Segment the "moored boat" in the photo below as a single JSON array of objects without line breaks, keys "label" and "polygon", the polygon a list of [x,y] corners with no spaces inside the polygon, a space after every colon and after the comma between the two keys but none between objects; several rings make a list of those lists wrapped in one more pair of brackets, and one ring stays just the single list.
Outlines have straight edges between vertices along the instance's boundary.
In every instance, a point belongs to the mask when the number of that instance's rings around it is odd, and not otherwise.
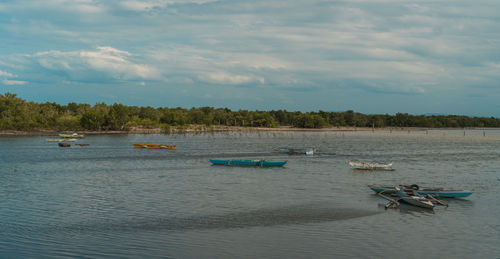
[{"label": "moored boat", "polygon": [[76,134],[78,133],[68,134],[63,133],[59,134],[60,137],[67,138],[82,138],[85,136],[82,134]]},{"label": "moored boat", "polygon": [[47,139],[48,142],[74,142],[77,140],[73,138],[74,139]]},{"label": "moored boat", "polygon": [[260,159],[254,160],[222,160],[210,159],[210,162],[214,165],[238,166],[250,166],[271,167],[276,167],[283,166],[285,165],[287,161],[268,161]]},{"label": "moored boat", "polygon": [[69,147],[72,146],[68,143],[65,143],[61,142],[57,144],[60,146],[58,147]]},{"label": "moored boat", "polygon": [[155,149],[173,149],[177,146],[176,145],[158,144],[133,144],[135,148]]},{"label": "moored boat", "polygon": [[397,195],[398,195],[400,199],[399,200],[414,206],[425,208],[432,209],[435,207],[434,203],[430,200],[419,194],[411,191],[405,191],[396,187]]},{"label": "moored boat", "polygon": [[392,163],[381,163],[377,162],[361,161],[357,161],[352,160],[348,161],[348,163],[353,169],[364,170],[386,170],[390,171],[394,170],[392,167]]},{"label": "moored boat", "polygon": [[[469,196],[474,192],[465,190],[458,190],[439,188],[421,188],[417,185],[409,185],[411,186],[402,185],[403,190],[407,190],[411,189],[418,193],[422,195],[430,195],[434,197],[455,198],[460,198]],[[383,192],[389,194],[396,194],[396,186],[381,186],[369,185],[368,187],[377,193]]]},{"label": "moored boat", "polygon": [[310,155],[314,155],[315,151],[316,153],[316,148],[297,148],[285,147],[281,147],[277,149],[276,148],[275,152],[287,154],[292,155],[301,154]]}]

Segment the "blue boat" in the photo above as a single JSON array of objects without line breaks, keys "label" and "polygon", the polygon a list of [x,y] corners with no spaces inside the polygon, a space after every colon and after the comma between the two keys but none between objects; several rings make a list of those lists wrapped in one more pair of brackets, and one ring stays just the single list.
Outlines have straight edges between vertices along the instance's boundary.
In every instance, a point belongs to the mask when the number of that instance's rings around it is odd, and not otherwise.
[{"label": "blue boat", "polygon": [[[442,188],[424,188],[420,189],[419,185],[412,185],[410,186],[402,186],[404,190],[412,190],[422,195],[430,195],[434,197],[453,198],[461,198],[470,196],[474,192],[463,190],[449,190]],[[374,192],[378,193],[382,192],[388,194],[396,194],[397,191],[395,186],[379,186],[369,185],[368,187],[374,191]]]},{"label": "blue boat", "polygon": [[238,166],[250,166],[271,167],[275,167],[282,166],[286,164],[286,161],[276,161],[256,160],[222,160],[210,159],[210,162],[214,165]]}]

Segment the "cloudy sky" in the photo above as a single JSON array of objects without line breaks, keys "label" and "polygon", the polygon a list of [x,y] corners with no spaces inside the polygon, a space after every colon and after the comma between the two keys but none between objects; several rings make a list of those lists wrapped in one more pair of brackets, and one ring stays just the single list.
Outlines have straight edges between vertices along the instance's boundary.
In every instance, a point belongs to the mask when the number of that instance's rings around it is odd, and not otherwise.
[{"label": "cloudy sky", "polygon": [[454,0],[418,1],[396,0],[254,0],[250,1],[228,0],[1,0],[0,5],[0,93],[12,92],[23,98],[37,102],[120,103],[130,105],[164,107],[197,107],[206,106],[256,110],[285,109],[291,111],[343,111],[351,109],[365,113],[457,114],[500,117],[500,0]]}]

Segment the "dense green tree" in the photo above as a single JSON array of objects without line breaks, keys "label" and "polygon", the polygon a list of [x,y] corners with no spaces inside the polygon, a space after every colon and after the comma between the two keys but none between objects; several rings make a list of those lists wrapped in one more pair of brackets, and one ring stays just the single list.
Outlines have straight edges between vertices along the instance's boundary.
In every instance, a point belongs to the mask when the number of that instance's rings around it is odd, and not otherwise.
[{"label": "dense green tree", "polygon": [[186,109],[182,108],[162,108],[127,106],[119,104],[108,105],[104,103],[98,103],[94,105],[71,103],[64,105],[49,102],[43,103],[28,102],[11,93],[0,94],[0,130],[26,130],[41,129],[64,130],[125,130],[130,126],[153,127],[159,127],[170,133],[171,126],[185,127],[186,124],[222,125],[232,126],[265,127],[290,126],[304,128],[338,127],[343,126],[370,127],[425,127],[434,128],[449,127],[453,128],[476,127],[500,127],[500,119],[492,117],[471,117],[456,115],[434,115],[430,116],[418,115],[411,115],[407,113],[398,113],[394,115],[366,115],[349,110],[344,112],[327,112],[323,111],[303,113],[298,111],[290,112],[285,110],[271,111],[251,111],[245,110],[233,111],[227,108],[220,108],[206,107]]}]

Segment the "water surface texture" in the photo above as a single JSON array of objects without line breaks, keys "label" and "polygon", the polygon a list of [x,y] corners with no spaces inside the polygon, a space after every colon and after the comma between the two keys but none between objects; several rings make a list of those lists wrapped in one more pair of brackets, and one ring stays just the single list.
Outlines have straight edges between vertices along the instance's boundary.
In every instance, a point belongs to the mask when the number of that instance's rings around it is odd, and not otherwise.
[{"label": "water surface texture", "polygon": [[[112,135],[88,136],[76,143],[89,143],[89,146],[62,148],[46,141],[47,137],[0,137],[0,258],[300,258],[372,258],[395,257],[418,258],[500,258],[500,130],[455,131],[445,130],[421,131],[386,131],[370,132],[245,132],[174,135]],[[367,184],[395,185],[399,183],[472,190],[475,194],[465,199],[446,199],[450,207],[436,207],[435,211],[405,206],[395,209],[384,210],[385,201],[368,189]],[[208,162],[212,158],[288,160],[284,168],[250,168],[213,166]],[[357,171],[350,169],[346,162],[350,159],[393,162],[395,171]],[[277,154],[271,151],[279,146],[316,147],[321,154],[312,157]],[[132,143],[161,143],[178,145],[175,150],[150,150],[133,148]]]}]

